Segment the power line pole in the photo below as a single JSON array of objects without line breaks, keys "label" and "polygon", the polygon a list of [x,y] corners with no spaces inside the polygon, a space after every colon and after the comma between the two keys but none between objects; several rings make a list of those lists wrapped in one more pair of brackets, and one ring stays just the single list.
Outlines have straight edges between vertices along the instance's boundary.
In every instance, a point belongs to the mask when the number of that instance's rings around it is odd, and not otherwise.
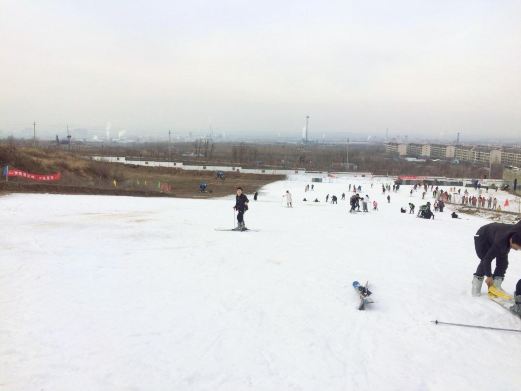
[{"label": "power line pole", "polygon": [[349,138],[347,138],[346,149],[346,169],[349,169],[349,142],[350,142]]},{"label": "power line pole", "polygon": [[35,148],[36,144],[36,123],[34,120],[33,125],[33,145]]},{"label": "power line pole", "polygon": [[169,157],[170,161],[172,160],[171,145],[171,130],[169,130],[169,144],[168,148],[169,152]]}]

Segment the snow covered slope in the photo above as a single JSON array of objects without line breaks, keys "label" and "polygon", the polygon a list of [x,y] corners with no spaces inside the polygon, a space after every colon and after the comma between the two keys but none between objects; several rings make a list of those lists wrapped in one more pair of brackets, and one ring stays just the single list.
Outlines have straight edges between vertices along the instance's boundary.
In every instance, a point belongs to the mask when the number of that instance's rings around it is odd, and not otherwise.
[{"label": "snow covered slope", "polygon": [[[521,321],[485,297],[471,298],[470,284],[477,262],[473,246],[473,234],[486,221],[473,216],[452,220],[448,209],[429,222],[398,211],[412,199],[418,207],[421,203],[419,193],[409,198],[409,186],[391,194],[391,204],[384,199],[379,181],[370,189],[370,181],[357,178],[351,181],[364,187],[361,193],[379,201],[379,212],[348,214],[348,201],[340,201],[341,192],[348,192],[346,183],[317,184],[306,197],[319,197],[320,203],[303,203],[305,181],[276,182],[264,188],[246,215],[246,224],[260,232],[217,232],[214,228],[232,228],[233,199],[204,200],[136,198],[91,196],[11,195],[0,199],[0,390],[226,390],[465,390],[474,389],[517,390],[521,387],[521,334],[433,325],[431,319],[521,329]],[[369,281],[375,303],[366,311],[357,311],[358,299],[350,284],[354,280]],[[504,287],[511,291],[521,274],[521,254],[513,252]],[[287,189],[293,193],[294,209],[284,208],[282,195]],[[338,206],[323,203],[327,193],[339,196]]]}]

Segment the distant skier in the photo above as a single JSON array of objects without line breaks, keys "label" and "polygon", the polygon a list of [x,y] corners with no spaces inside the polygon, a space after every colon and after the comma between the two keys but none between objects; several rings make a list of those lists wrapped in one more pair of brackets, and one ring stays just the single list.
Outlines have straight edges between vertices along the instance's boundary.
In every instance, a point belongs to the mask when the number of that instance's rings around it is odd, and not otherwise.
[{"label": "distant skier", "polygon": [[387,200],[389,204],[390,202],[390,195],[387,195]]},{"label": "distant skier", "polygon": [[[521,249],[521,221],[516,224],[489,223],[481,227],[474,236],[475,250],[480,262],[473,277],[472,286],[472,296],[479,296],[481,293],[481,288],[484,281],[494,294],[494,288],[502,292],[502,284],[508,265],[508,255],[511,249],[517,250]],[[496,263],[494,273],[491,272],[491,264],[493,259],[496,259]],[[516,290],[516,296],[521,293]],[[521,288],[521,284],[519,282],[517,286]]]},{"label": "distant skier", "polygon": [[418,213],[418,217],[426,219],[434,219],[434,214],[431,210],[431,206],[430,202],[427,202],[427,204],[420,206]]},{"label": "distant skier", "polygon": [[285,194],[286,202],[288,208],[292,208],[292,196],[288,189]]},{"label": "distant skier", "polygon": [[341,200],[345,200],[345,193],[342,193]]},{"label": "distant skier", "polygon": [[254,195],[254,201],[257,201],[258,197],[258,192],[255,192]]},{"label": "distant skier", "polygon": [[374,200],[373,203],[373,210],[377,211],[378,209],[378,204],[376,200]]},{"label": "distant skier", "polygon": [[335,195],[334,194],[331,198],[331,203],[333,204],[337,204],[337,196]]},{"label": "distant skier", "polygon": [[362,204],[363,212],[368,212],[368,197],[366,196],[367,197],[362,199]]},{"label": "distant skier", "polygon": [[327,203],[329,199],[329,194],[327,194],[325,201]]},{"label": "distant skier", "polygon": [[351,207],[350,212],[355,212],[358,207],[359,210],[359,204],[360,198],[359,194],[354,194],[350,199],[350,203]]},{"label": "distant skier", "polygon": [[248,230],[247,229],[244,222],[244,214],[248,209],[248,205],[249,201],[247,197],[243,192],[243,190],[240,186],[236,190],[236,203],[233,208],[238,212],[237,215],[238,226],[233,230],[242,231]]},{"label": "distant skier", "polygon": [[414,214],[415,206],[413,203],[409,203],[409,214]]}]

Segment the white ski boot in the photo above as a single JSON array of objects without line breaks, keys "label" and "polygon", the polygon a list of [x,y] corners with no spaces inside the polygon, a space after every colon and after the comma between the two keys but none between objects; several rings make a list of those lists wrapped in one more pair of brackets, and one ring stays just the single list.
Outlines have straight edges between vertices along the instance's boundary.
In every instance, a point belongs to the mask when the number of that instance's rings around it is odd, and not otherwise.
[{"label": "white ski boot", "polygon": [[502,293],[508,296],[511,296],[503,290],[501,285],[504,280],[504,277],[496,276],[494,276],[493,281],[493,283],[494,287],[500,291],[500,293]]},{"label": "white ski boot", "polygon": [[482,276],[478,276],[474,275],[473,277],[472,284],[472,296],[476,297],[481,295],[481,290],[484,279],[484,277]]},{"label": "white ski boot", "polygon": [[521,317],[521,295],[517,295],[516,297],[515,295],[515,303],[511,308],[510,306],[510,311],[515,314]]},{"label": "white ski boot", "polygon": [[501,290],[503,290],[501,285],[504,279],[504,277],[494,276],[493,281],[494,286],[498,289]]}]

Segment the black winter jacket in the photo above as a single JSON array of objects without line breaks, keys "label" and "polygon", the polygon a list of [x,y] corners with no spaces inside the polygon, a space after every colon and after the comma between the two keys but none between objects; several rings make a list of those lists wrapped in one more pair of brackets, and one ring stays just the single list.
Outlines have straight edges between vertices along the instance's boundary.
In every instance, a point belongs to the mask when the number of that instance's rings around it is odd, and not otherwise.
[{"label": "black winter jacket", "polygon": [[243,192],[240,196],[236,196],[236,201],[235,208],[237,211],[241,211],[243,212],[247,210],[248,209],[248,205],[247,204],[249,201],[247,197]]},{"label": "black winter jacket", "polygon": [[498,257],[507,257],[510,250],[510,239],[514,233],[519,232],[521,233],[521,221],[514,225],[510,224],[492,223],[482,226],[477,232],[475,236],[475,241],[476,247],[481,249],[483,254],[484,254],[481,259],[485,268],[485,276],[491,276],[491,264],[492,260]]}]

